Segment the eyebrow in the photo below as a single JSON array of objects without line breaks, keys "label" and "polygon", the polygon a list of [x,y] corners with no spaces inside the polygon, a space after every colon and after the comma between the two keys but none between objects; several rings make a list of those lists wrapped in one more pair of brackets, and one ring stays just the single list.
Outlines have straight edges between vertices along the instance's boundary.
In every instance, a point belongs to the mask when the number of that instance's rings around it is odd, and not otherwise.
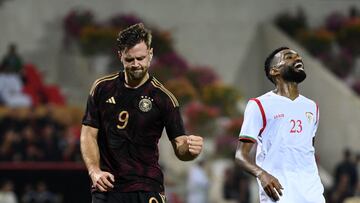
[{"label": "eyebrow", "polygon": [[148,51],[145,55],[137,56],[130,56],[126,54],[124,56],[125,59],[133,59],[137,58],[135,59],[142,58],[146,58],[150,52]]},{"label": "eyebrow", "polygon": [[284,56],[293,54],[297,55],[298,53],[294,51],[290,50],[288,51],[283,54]]},{"label": "eyebrow", "polygon": [[138,58],[143,59],[141,58],[146,58],[146,56],[140,56],[134,57],[128,56],[130,57],[125,57],[126,61],[127,60],[140,59]]}]

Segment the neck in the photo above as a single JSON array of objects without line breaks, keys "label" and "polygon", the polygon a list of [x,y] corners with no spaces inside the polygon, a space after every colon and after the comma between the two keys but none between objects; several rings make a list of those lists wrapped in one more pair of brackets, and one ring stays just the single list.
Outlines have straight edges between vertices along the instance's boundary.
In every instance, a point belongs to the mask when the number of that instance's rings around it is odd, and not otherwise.
[{"label": "neck", "polygon": [[299,96],[299,92],[298,85],[296,82],[279,82],[278,84],[277,82],[276,89],[273,91],[277,94],[288,98],[292,100],[296,99]]},{"label": "neck", "polygon": [[125,73],[125,85],[126,87],[135,89],[139,87],[145,83],[149,78],[149,73],[145,73],[147,74],[141,79],[137,80],[132,79],[129,77],[128,76],[126,72]]}]

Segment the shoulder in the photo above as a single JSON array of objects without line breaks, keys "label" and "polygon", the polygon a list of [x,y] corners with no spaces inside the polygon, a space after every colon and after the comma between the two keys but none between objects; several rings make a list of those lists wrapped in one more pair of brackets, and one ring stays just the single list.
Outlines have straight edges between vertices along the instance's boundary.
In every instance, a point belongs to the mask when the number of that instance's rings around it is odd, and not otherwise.
[{"label": "shoulder", "polygon": [[159,95],[163,98],[170,102],[171,102],[174,107],[178,107],[179,105],[179,103],[175,96],[167,89],[166,89],[164,85],[154,77],[152,77],[151,80],[151,84],[152,86]]},{"label": "shoulder", "polygon": [[268,92],[255,98],[251,98],[250,97],[249,102],[252,101],[259,104],[260,102],[260,104],[265,103],[274,99],[276,99],[276,97],[274,97],[274,95],[270,92]]},{"label": "shoulder", "polygon": [[302,95],[300,95],[301,99],[302,102],[306,104],[317,106],[318,106],[316,101],[313,100]]},{"label": "shoulder", "polygon": [[101,77],[94,81],[90,90],[90,95],[92,95],[93,96],[95,91],[100,87],[105,84],[109,82],[111,82],[115,80],[115,79],[119,77],[120,73],[119,72],[115,72],[117,73],[114,73]]},{"label": "shoulder", "polygon": [[259,112],[263,115],[267,114],[268,111],[271,111],[271,108],[272,110],[275,104],[275,107],[278,106],[279,102],[281,102],[281,98],[279,97],[271,91],[268,92],[255,98],[251,98],[248,103],[247,108],[250,108],[257,109],[253,111]]}]

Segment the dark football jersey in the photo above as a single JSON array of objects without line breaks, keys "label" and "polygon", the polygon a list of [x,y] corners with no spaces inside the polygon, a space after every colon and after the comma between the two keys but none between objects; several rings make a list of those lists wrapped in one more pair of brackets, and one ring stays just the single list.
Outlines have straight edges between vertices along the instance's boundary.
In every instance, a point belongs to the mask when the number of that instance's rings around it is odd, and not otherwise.
[{"label": "dark football jersey", "polygon": [[114,191],[125,192],[142,191],[164,192],[163,179],[163,174],[158,162],[159,157],[158,142],[165,127],[169,139],[171,140],[185,133],[183,122],[180,114],[178,101],[157,79],[151,76],[143,85],[135,89],[125,87],[125,80],[124,71],[98,79],[94,84],[89,95],[85,114],[83,120],[83,125],[91,126],[98,129],[98,143],[100,154],[100,166],[102,170],[112,173],[115,177],[115,186]]}]

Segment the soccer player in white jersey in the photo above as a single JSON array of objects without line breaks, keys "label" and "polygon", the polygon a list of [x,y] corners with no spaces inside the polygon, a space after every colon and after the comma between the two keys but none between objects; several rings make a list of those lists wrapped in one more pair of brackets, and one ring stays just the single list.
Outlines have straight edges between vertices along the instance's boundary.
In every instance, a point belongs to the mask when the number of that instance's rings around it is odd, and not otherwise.
[{"label": "soccer player in white jersey", "polygon": [[[315,159],[314,140],[319,120],[319,112],[317,104],[313,101],[301,95],[300,95],[298,86],[306,77],[304,66],[302,59],[297,52],[286,47],[282,47],[273,51],[268,57],[265,62],[265,70],[267,78],[275,85],[275,89],[259,97],[250,100],[245,108],[244,120],[239,137],[239,142],[236,154],[236,162],[246,171],[256,177],[259,185],[260,203],[276,202],[285,203],[324,203],[325,201],[323,194],[324,189],[319,176]],[[257,145],[255,161],[250,152]]]}]

